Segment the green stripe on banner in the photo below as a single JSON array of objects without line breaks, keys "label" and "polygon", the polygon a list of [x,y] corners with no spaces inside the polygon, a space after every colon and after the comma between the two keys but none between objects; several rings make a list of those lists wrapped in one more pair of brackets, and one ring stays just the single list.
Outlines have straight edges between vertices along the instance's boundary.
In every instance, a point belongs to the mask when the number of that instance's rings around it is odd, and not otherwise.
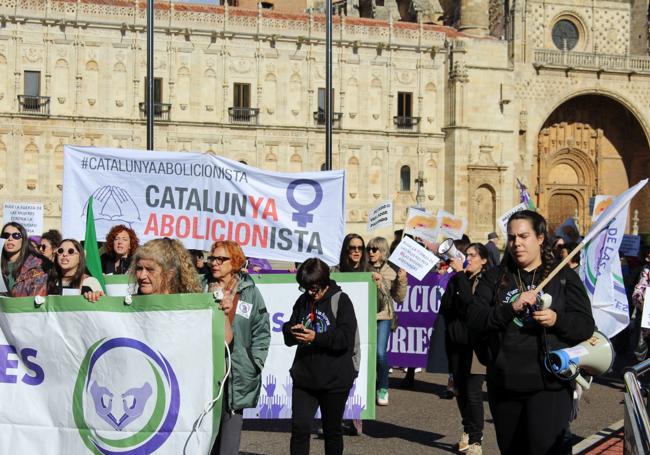
[{"label": "green stripe on banner", "polygon": [[[210,294],[212,307],[215,309],[212,313],[212,329],[213,335],[220,332],[220,337],[212,336],[213,366],[213,398],[217,397],[226,369],[225,361],[227,362],[225,354],[225,338],[224,325],[225,321],[223,311],[217,309],[216,302],[215,304],[214,299]],[[213,436],[211,442],[211,446],[213,446],[219,431],[223,395],[215,404],[213,408],[212,419]]]},{"label": "green stripe on banner", "polygon": [[36,309],[33,297],[19,298],[0,298],[0,311],[7,313],[35,313],[85,311],[104,311],[124,313],[136,313],[146,311],[167,311],[204,310],[215,306],[211,294],[201,293],[195,294],[154,295],[142,296],[132,296],[132,305],[124,305],[124,297],[112,297],[104,296],[96,303],[92,303],[81,296],[47,296],[43,305]]},{"label": "green stripe on banner", "polygon": [[104,275],[104,280],[107,285],[112,284],[128,284],[129,282],[129,276],[124,274],[111,274],[109,275]]}]

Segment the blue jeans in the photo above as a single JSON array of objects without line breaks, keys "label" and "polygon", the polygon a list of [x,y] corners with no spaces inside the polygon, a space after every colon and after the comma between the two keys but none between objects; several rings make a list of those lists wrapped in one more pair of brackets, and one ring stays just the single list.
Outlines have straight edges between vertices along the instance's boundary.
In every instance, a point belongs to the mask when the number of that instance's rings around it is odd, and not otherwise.
[{"label": "blue jeans", "polygon": [[389,368],[387,360],[387,353],[388,341],[390,333],[391,321],[389,320],[378,320],[377,323],[377,389],[388,389],[389,383],[388,375],[389,373]]}]

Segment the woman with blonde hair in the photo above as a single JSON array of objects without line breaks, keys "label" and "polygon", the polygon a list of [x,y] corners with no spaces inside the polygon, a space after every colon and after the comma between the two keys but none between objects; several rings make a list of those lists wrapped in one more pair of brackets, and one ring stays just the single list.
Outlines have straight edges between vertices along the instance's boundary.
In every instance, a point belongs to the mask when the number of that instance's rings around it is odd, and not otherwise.
[{"label": "woman with blonde hair", "polygon": [[259,398],[261,386],[261,375],[266,359],[270,343],[270,329],[269,316],[262,296],[246,269],[246,258],[240,246],[235,241],[217,241],[212,246],[206,261],[209,268],[205,289],[219,297],[219,307],[224,311],[225,337],[231,350],[232,369],[225,386],[219,432],[211,453],[215,455],[237,455],[239,451],[244,409],[255,407]]},{"label": "woman with blonde hair", "polygon": [[395,272],[387,262],[389,254],[389,245],[386,239],[382,237],[375,237],[369,241],[366,248],[368,255],[369,269],[377,286],[377,404],[383,406],[388,405],[388,372],[387,353],[388,340],[391,329],[392,322],[395,318],[393,300],[400,303],[406,298],[407,278],[406,273],[402,268]]},{"label": "woman with blonde hair", "polygon": [[[167,238],[161,238],[148,241],[136,250],[128,273],[130,283],[138,283],[137,295],[159,295],[189,293],[197,293],[202,292],[203,288],[191,256],[180,241]],[[97,292],[88,292],[84,294],[87,299],[94,302],[104,295],[102,291]]]}]

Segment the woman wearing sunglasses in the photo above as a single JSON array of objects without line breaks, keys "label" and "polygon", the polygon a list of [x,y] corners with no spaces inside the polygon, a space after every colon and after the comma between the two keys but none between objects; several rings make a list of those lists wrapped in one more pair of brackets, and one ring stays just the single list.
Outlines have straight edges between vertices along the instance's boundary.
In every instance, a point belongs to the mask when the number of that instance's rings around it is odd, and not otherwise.
[{"label": "woman wearing sunglasses", "polygon": [[[330,277],[329,266],[317,258],[310,258],[299,267],[296,277],[302,293],[294,305],[290,319],[282,327],[286,346],[298,346],[290,373],[293,381],[292,398],[292,431],[290,445],[290,455],[309,455],[311,426],[316,410],[320,406],[326,455],[339,455],[343,454],[342,417],[350,389],[357,375],[353,360],[357,322],[351,300]],[[338,299],[338,307],[335,313],[332,307],[333,299]]]},{"label": "woman wearing sunglasses", "polygon": [[389,254],[389,245],[386,239],[382,237],[375,237],[368,242],[367,250],[370,265],[369,269],[373,274],[373,279],[377,286],[377,404],[384,406],[389,405],[388,392],[389,381],[388,379],[389,369],[386,355],[392,322],[395,316],[393,305],[393,301],[402,302],[406,296],[407,280],[406,272],[400,268],[396,273],[390,266],[387,261]]},{"label": "woman wearing sunglasses", "polygon": [[48,279],[48,294],[53,295],[80,294],[84,294],[88,292],[97,292],[102,290],[100,283],[97,279],[85,273],[86,267],[85,256],[79,242],[73,239],[66,239],[61,242],[59,247],[55,252],[55,261],[54,268],[50,271]]},{"label": "woman wearing sunglasses", "polygon": [[44,269],[45,259],[32,248],[27,240],[27,234],[25,229],[20,223],[10,222],[3,226],[0,236],[5,241],[2,252],[2,276],[7,287],[9,296],[14,297],[41,296],[47,295],[47,274]]},{"label": "woman wearing sunglasses", "polygon": [[333,267],[331,271],[334,272],[368,272],[367,258],[365,248],[365,243],[362,237],[355,233],[350,233],[345,236],[340,255],[340,260],[338,265]]},{"label": "woman wearing sunglasses", "polygon": [[267,357],[270,341],[270,328],[269,317],[263,297],[245,268],[246,258],[240,246],[235,241],[217,241],[212,246],[210,255],[206,260],[210,270],[207,280],[207,291],[211,292],[220,291],[223,297],[219,302],[220,308],[224,311],[225,335],[231,352],[232,368],[225,387],[219,432],[211,453],[213,455],[237,455],[239,451],[244,409],[256,407],[261,388],[261,374]]},{"label": "woman wearing sunglasses", "polygon": [[40,243],[37,248],[40,253],[52,262],[54,262],[55,251],[59,246],[62,241],[62,237],[58,230],[49,230],[42,234]]}]

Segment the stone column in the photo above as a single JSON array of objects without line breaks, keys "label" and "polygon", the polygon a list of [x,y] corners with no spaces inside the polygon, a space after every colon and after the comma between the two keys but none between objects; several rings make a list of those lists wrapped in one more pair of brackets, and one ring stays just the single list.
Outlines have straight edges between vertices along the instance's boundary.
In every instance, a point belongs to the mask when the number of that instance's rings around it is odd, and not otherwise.
[{"label": "stone column", "polygon": [[489,30],[489,0],[461,0],[461,6],[459,30],[472,35],[484,36],[488,34]]}]

